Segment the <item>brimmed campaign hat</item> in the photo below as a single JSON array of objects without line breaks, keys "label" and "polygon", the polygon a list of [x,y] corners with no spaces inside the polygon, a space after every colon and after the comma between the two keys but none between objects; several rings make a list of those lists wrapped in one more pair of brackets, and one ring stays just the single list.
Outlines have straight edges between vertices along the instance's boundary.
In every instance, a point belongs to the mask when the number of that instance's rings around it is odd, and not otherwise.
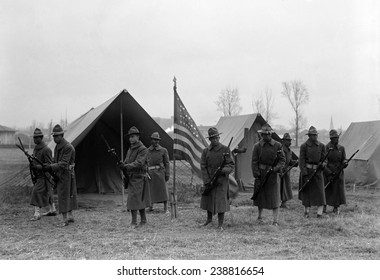
[{"label": "brimmed campaign hat", "polygon": [[153,132],[151,136],[151,139],[160,140],[161,140],[160,136],[158,132]]},{"label": "brimmed campaign hat", "polygon": [[42,132],[39,128],[35,128],[33,135],[33,137],[43,137],[44,136]]},{"label": "brimmed campaign hat", "polygon": [[208,134],[209,136],[205,138],[210,138],[218,136],[223,133],[219,133],[217,129],[218,128],[212,127],[208,129]]},{"label": "brimmed campaign hat", "polygon": [[292,139],[289,134],[290,133],[285,133],[282,138],[282,140],[292,140]]},{"label": "brimmed campaign hat", "polygon": [[257,131],[261,134],[271,134],[273,132],[269,125],[266,124],[262,126],[261,130],[259,130]]},{"label": "brimmed campaign hat", "polygon": [[54,126],[52,133],[53,136],[63,135],[64,133],[63,129],[62,128],[59,124],[58,124]]},{"label": "brimmed campaign hat", "polygon": [[306,134],[307,135],[318,135],[317,129],[313,126],[311,126]]},{"label": "brimmed campaign hat", "polygon": [[331,138],[338,138],[339,136],[338,132],[334,129],[332,129],[331,131],[330,129],[329,136]]},{"label": "brimmed campaign hat", "polygon": [[132,135],[140,135],[140,131],[134,126],[132,126],[129,130],[127,135],[129,136]]}]

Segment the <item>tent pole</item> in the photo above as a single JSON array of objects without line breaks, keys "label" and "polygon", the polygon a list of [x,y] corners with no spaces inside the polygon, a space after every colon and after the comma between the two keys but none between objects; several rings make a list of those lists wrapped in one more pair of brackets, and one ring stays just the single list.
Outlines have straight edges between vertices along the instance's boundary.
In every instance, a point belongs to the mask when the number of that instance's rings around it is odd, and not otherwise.
[{"label": "tent pole", "polygon": [[[121,162],[124,162],[123,139],[124,135],[123,130],[123,119],[122,96],[121,94],[120,103],[120,129],[121,133],[120,137],[121,145]],[[125,188],[124,183],[125,183],[123,174],[120,170],[122,181],[122,209],[124,212],[125,208]],[[125,89],[121,92],[124,93]]]}]

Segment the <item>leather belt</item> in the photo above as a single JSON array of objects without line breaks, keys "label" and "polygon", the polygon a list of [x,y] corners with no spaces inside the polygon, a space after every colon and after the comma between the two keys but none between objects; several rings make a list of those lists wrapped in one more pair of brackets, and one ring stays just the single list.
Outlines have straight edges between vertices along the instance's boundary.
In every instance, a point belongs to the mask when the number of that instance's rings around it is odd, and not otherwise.
[{"label": "leather belt", "polygon": [[149,165],[148,170],[156,170],[161,169],[161,166],[159,165],[153,165],[155,166],[150,166]]},{"label": "leather belt", "polygon": [[269,165],[261,164],[260,162],[259,167],[259,169],[266,170],[271,168],[271,166]]},{"label": "leather belt", "polygon": [[306,163],[306,168],[307,168],[311,169],[316,170],[318,166],[317,164],[312,164]]}]

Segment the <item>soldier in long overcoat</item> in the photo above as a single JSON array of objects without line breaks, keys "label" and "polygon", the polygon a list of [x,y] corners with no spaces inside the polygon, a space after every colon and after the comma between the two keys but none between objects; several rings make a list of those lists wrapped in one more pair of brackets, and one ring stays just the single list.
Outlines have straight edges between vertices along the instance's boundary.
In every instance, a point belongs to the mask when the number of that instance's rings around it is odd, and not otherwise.
[{"label": "soldier in long overcoat", "polygon": [[[31,167],[35,175],[36,181],[33,186],[31,200],[30,204],[34,206],[35,210],[34,215],[31,219],[31,221],[38,221],[41,217],[41,209],[43,207],[49,206],[49,212],[42,214],[42,215],[47,216],[55,216],[56,212],[55,205],[53,200],[52,185],[53,181],[50,175],[43,171],[43,165],[41,165],[35,160],[34,160]],[[36,146],[34,148],[33,152],[33,156],[41,163],[45,163],[50,164],[52,161],[52,151],[46,144],[43,140],[44,135],[40,129],[36,128],[33,135],[33,139]]]},{"label": "soldier in long overcoat", "polygon": [[57,186],[58,202],[58,209],[60,214],[61,212],[63,219],[63,223],[56,225],[62,227],[74,222],[73,210],[77,209],[77,193],[74,166],[75,168],[75,156],[76,154],[75,149],[72,144],[67,141],[64,137],[64,132],[61,126],[57,124],[54,126],[52,135],[53,139],[56,144],[54,151],[53,163],[44,165],[44,169],[48,171],[52,170],[58,178]]},{"label": "soldier in long overcoat", "polygon": [[281,204],[280,208],[288,208],[287,204],[285,203],[293,198],[293,196],[292,189],[290,179],[290,169],[294,167],[298,166],[298,160],[293,160],[292,157],[292,152],[290,148],[292,139],[289,134],[290,133],[285,133],[282,139],[283,143],[282,144],[282,148],[284,153],[285,159],[285,164],[280,174],[280,184]]},{"label": "soldier in long overcoat", "polygon": [[[252,172],[255,179],[254,186],[254,193],[258,193],[257,198],[254,200],[253,205],[258,207],[258,219],[259,223],[263,223],[262,215],[263,209],[273,209],[273,225],[278,226],[278,209],[281,204],[280,187],[278,177],[278,173],[283,169],[285,162],[285,158],[281,143],[278,142],[271,138],[272,129],[268,125],[264,125],[261,130],[257,131],[260,133],[262,139],[257,143],[254,146],[252,154],[252,163],[251,161]],[[266,182],[262,187],[262,184],[266,175],[269,171],[271,172]]]},{"label": "soldier in long overcoat", "polygon": [[[313,173],[317,170],[321,160],[325,157],[325,145],[317,140],[318,136],[317,130],[313,125],[309,129],[307,134],[309,138],[307,141],[300,146],[299,166],[300,170],[300,184],[299,188],[301,189],[304,184],[310,179]],[[299,193],[299,198],[304,206],[304,216],[308,218],[311,206],[318,206],[317,211],[317,218],[322,218],[323,206],[326,202],[324,188],[324,179],[322,170],[319,170],[311,180],[303,188]]]},{"label": "soldier in long overcoat", "polygon": [[234,163],[230,154],[230,149],[219,142],[220,134],[216,128],[214,126],[208,130],[208,138],[211,144],[202,151],[201,160],[201,170],[205,189],[215,173],[225,160],[224,166],[221,170],[220,174],[217,178],[213,188],[211,190],[207,195],[202,195],[200,205],[201,209],[207,210],[207,220],[203,225],[205,226],[211,223],[213,215],[218,214],[218,228],[223,231],[224,213],[230,211],[229,196],[229,174],[234,170]]},{"label": "soldier in long overcoat", "polygon": [[[324,170],[325,185],[335,176],[338,170],[347,166],[346,154],[344,146],[339,144],[339,137],[338,132],[334,129],[329,131],[330,141],[326,146],[326,150],[331,150],[327,158],[327,164]],[[326,204],[334,207],[333,210],[334,213],[339,214],[339,206],[346,203],[345,186],[344,175],[344,171],[342,170],[333,181],[329,184],[325,190],[326,200]]]},{"label": "soldier in long overcoat", "polygon": [[158,142],[161,140],[160,136],[158,132],[154,132],[151,136],[152,143],[148,150],[147,159],[148,167],[148,171],[151,178],[149,183],[150,189],[150,198],[151,202],[150,211],[153,211],[153,203],[159,203],[163,202],[164,206],[164,212],[168,213],[167,203],[168,199],[168,192],[166,184],[170,177],[170,170],[169,157],[167,149],[161,146]]},{"label": "soldier in long overcoat", "polygon": [[124,162],[119,164],[119,168],[122,170],[126,170],[128,175],[128,186],[127,209],[131,211],[132,217],[131,227],[134,228],[137,226],[137,212],[138,210],[141,218],[140,225],[141,227],[147,223],[145,208],[150,206],[150,194],[147,167],[147,156],[148,150],[139,139],[140,133],[138,129],[134,126],[129,129],[128,133],[130,145]]}]

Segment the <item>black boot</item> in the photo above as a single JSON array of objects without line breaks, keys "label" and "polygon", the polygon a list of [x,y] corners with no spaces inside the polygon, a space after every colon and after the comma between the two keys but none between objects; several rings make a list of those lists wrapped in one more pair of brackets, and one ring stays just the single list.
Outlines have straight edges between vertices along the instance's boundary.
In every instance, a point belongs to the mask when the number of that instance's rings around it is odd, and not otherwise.
[{"label": "black boot", "polygon": [[167,201],[164,201],[164,213],[168,213]]},{"label": "black boot", "polygon": [[207,219],[205,223],[202,225],[205,226],[212,222],[212,212],[208,211],[207,212]]},{"label": "black boot", "polygon": [[137,226],[137,210],[131,210],[132,218],[131,227],[133,228]]},{"label": "black boot", "polygon": [[139,212],[140,212],[140,216],[141,220],[140,225],[145,225],[147,222],[146,214],[145,209],[140,209]]},{"label": "black boot", "polygon": [[222,230],[220,231],[224,230],[223,226],[224,220],[224,213],[218,213],[218,229]]}]

